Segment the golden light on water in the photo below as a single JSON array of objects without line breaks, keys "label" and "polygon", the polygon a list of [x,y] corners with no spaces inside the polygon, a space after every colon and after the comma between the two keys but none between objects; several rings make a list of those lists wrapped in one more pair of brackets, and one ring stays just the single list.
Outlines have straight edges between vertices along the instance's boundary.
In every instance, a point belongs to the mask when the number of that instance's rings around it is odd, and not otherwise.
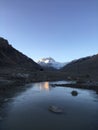
[{"label": "golden light on water", "polygon": [[44,82],[46,83],[41,83],[40,86],[40,90],[45,90],[49,91],[49,82]]}]

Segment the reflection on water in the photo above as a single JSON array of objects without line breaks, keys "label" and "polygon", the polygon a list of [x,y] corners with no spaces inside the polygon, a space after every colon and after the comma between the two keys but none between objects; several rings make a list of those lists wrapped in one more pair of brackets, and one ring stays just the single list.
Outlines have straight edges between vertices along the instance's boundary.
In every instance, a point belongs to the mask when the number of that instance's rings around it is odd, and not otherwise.
[{"label": "reflection on water", "polygon": [[42,82],[44,83],[39,83],[40,89],[40,90],[44,90],[49,91],[50,87],[49,86],[49,82]]},{"label": "reflection on water", "polygon": [[[0,130],[42,130],[40,129],[47,130],[74,130],[72,129],[79,130],[98,130],[98,96],[95,91],[87,90],[76,89],[64,87],[52,87],[49,82],[44,82],[40,83],[36,83],[30,85],[32,86],[30,87],[24,91],[19,93],[15,95],[13,95],[13,97],[6,101],[0,111],[7,116],[6,117],[0,121]],[[63,108],[64,112],[64,113],[60,115],[52,113],[48,110],[51,105],[57,106]],[[79,96],[74,96],[73,97],[72,92],[76,95],[76,94]]]}]

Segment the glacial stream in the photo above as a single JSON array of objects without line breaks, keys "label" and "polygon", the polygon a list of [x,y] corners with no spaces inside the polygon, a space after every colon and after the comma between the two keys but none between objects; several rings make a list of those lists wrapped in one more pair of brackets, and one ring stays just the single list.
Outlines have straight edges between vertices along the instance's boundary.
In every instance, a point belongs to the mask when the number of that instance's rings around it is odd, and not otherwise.
[{"label": "glacial stream", "polygon": [[[41,82],[39,83],[33,83],[26,86],[23,90],[19,91],[18,90],[16,94],[9,94],[13,92],[10,92],[6,95],[4,95],[5,97],[0,96],[1,99],[4,98],[3,102],[0,103],[0,130],[98,130],[98,95],[95,91],[89,90],[70,88],[57,86],[59,87],[53,87],[52,88],[51,83],[59,83],[57,82]],[[49,106],[54,106],[61,107],[63,111],[62,113],[56,113],[52,112],[49,110]],[[73,90],[77,92],[77,95],[72,95]]]}]

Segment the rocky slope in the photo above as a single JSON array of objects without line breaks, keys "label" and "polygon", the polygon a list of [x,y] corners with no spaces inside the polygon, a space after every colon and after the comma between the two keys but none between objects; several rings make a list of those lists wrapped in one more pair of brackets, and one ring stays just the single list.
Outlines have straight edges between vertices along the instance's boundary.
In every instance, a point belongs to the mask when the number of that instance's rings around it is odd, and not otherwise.
[{"label": "rocky slope", "polygon": [[11,68],[16,67],[21,67],[22,70],[23,68],[26,69],[32,68],[32,70],[36,70],[41,69],[41,67],[31,59],[26,56],[14,48],[10,45],[9,45],[8,41],[3,38],[0,38],[0,67],[13,67]]},{"label": "rocky slope", "polygon": [[78,76],[92,79],[96,79],[97,81],[98,77],[98,54],[95,55],[91,56],[82,58],[77,60],[75,60],[71,62],[62,68],[61,71],[65,72],[66,75],[76,77],[80,77]]},{"label": "rocky slope", "polygon": [[0,38],[0,84],[9,84],[9,83],[14,81],[23,82],[25,83],[26,82],[41,80],[41,78],[39,78],[43,76],[40,76],[37,74],[44,69],[39,65],[36,63],[31,59],[20,52],[11,46],[6,39],[2,38]]}]

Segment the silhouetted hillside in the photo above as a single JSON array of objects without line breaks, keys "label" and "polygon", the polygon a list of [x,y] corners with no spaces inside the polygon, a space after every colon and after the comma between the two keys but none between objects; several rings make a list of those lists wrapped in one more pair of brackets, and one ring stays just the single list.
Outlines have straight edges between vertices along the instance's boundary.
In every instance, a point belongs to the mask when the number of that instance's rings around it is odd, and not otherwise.
[{"label": "silhouetted hillside", "polygon": [[3,38],[0,38],[0,67],[13,67],[11,68],[16,67],[21,67],[21,69],[25,68],[26,69],[38,70],[42,68],[41,67],[31,59],[26,56],[14,48],[10,45],[9,45],[8,41]]},{"label": "silhouetted hillside", "polygon": [[67,74],[65,75],[74,76],[82,76],[88,78],[86,77],[91,78],[95,79],[94,78],[98,79],[98,54],[95,55],[83,58],[76,60],[75,60],[71,62],[61,69],[61,71],[65,72]]}]

